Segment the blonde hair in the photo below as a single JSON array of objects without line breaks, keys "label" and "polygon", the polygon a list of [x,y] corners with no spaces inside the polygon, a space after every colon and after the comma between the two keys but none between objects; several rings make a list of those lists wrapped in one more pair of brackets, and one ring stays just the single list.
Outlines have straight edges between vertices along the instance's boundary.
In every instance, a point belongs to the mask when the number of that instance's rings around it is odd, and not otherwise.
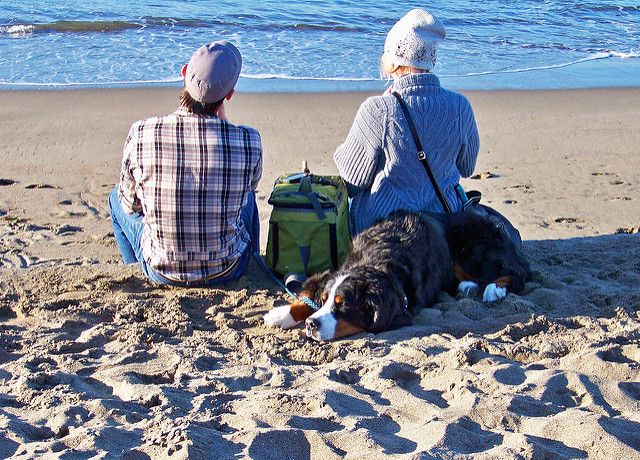
[{"label": "blonde hair", "polygon": [[429,73],[428,70],[421,69],[409,66],[397,65],[393,62],[388,61],[382,56],[380,64],[380,72],[381,78],[386,79],[390,79],[394,77],[398,77],[406,75],[413,73]]}]

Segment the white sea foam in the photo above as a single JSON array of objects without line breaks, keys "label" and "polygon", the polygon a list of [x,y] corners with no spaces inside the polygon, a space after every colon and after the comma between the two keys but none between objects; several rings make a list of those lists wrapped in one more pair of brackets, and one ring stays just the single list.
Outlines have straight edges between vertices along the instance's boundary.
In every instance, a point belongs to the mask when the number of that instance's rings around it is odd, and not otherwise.
[{"label": "white sea foam", "polygon": [[377,79],[371,78],[361,77],[357,78],[339,77],[326,77],[304,76],[293,76],[285,74],[249,74],[241,73],[240,77],[251,79],[272,79],[293,80],[297,80],[330,81],[334,81],[338,82],[342,81],[349,82],[360,82],[377,81]]},{"label": "white sea foam", "polygon": [[180,82],[182,78],[168,78],[166,79],[150,79],[146,80],[116,81],[90,82],[49,82],[13,82],[0,80],[0,86],[9,87],[21,87],[62,88],[85,87],[122,87],[133,86],[156,85],[160,85]]},{"label": "white sea foam", "polygon": [[457,77],[470,77],[486,75],[503,74],[510,74],[554,69],[567,67],[587,62],[604,59],[612,58],[629,59],[640,58],[640,52],[630,51],[632,52],[624,52],[608,51],[593,54],[584,58],[571,61],[553,64],[520,68],[512,69],[490,70],[481,72],[473,72],[462,74],[443,74],[442,77],[452,78]]},{"label": "white sea foam", "polygon": [[30,34],[34,31],[35,27],[34,25],[13,25],[9,26],[0,26],[0,34],[5,34],[14,36],[18,36]]},{"label": "white sea foam", "polygon": [[615,57],[619,58],[626,59],[640,58],[640,51],[620,52],[619,52],[612,51],[608,53],[612,56],[610,57]]},{"label": "white sea foam", "polygon": [[[129,80],[90,82],[73,81],[69,82],[53,82],[49,83],[45,82],[13,82],[0,80],[0,86],[9,87],[49,87],[53,88],[78,87],[122,87],[140,85],[160,85],[165,84],[178,83],[183,80],[179,77],[174,78],[135,80]],[[370,82],[377,81],[377,79],[361,78],[319,77],[308,77],[304,76],[300,77],[283,74],[246,74],[242,73],[241,78],[260,80],[266,80],[271,79],[276,80],[280,80],[344,82]]]},{"label": "white sea foam", "polygon": [[[20,82],[0,80],[0,86],[7,88],[63,88],[86,87],[119,87],[172,84],[181,82],[181,77],[173,77],[169,78],[130,80],[115,80],[95,82],[72,81],[62,82],[32,82],[24,81]],[[472,72],[461,74],[454,73],[450,74],[437,74],[443,78],[453,78],[476,77],[488,75],[514,74],[563,68],[587,62],[612,58],[621,59],[640,59],[640,51],[619,52],[615,51],[607,51],[593,54],[577,60],[545,65],[508,69],[490,70],[478,72]],[[376,82],[381,80],[375,78],[359,77],[355,78],[343,77],[297,76],[280,73],[241,73],[241,78],[252,80],[266,80],[324,82],[355,82]]]}]

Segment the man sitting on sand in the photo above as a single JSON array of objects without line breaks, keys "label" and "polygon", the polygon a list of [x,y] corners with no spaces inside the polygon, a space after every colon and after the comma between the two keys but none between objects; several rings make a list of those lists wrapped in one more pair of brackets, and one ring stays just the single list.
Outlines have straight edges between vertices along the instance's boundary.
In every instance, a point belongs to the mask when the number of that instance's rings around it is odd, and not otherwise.
[{"label": "man sitting on sand", "polygon": [[262,150],[260,134],[254,129],[229,123],[225,115],[224,101],[232,98],[242,63],[240,52],[230,43],[219,41],[200,47],[182,69],[184,84],[180,97],[181,105],[177,111],[167,116],[148,118],[134,123],[130,129],[124,148],[120,182],[109,195],[109,203],[115,238],[125,263],[139,262],[146,276],[154,282],[179,286],[205,286],[235,280],[245,272],[251,256],[259,247],[259,221],[254,193],[262,173]]}]

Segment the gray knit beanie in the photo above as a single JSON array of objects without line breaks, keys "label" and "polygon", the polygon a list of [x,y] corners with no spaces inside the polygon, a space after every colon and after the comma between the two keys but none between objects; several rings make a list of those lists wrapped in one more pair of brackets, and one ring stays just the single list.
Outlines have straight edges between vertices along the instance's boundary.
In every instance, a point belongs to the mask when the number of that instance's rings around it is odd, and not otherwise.
[{"label": "gray knit beanie", "polygon": [[396,66],[406,66],[424,70],[432,70],[436,61],[436,44],[444,39],[446,35],[444,25],[431,13],[422,9],[413,9],[398,21],[391,29],[387,35],[381,60],[383,65]]}]

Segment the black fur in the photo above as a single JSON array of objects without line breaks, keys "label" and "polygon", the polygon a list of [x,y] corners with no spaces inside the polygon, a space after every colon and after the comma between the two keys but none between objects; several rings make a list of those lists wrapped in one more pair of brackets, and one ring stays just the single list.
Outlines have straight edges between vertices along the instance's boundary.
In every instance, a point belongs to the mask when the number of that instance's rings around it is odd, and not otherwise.
[{"label": "black fur", "polygon": [[321,298],[322,292],[331,292],[334,282],[344,275],[348,276],[339,286],[337,292],[344,300],[333,312],[336,317],[372,332],[378,332],[411,324],[416,310],[434,304],[442,290],[454,293],[457,285],[449,252],[443,229],[430,217],[398,210],[385,219],[378,222],[355,237],[352,248],[341,268],[333,273],[326,272],[312,276],[303,285],[302,292],[312,293],[317,303]]},{"label": "black fur", "polygon": [[509,292],[520,293],[531,276],[530,267],[519,248],[509,238],[506,233],[497,227],[493,221],[489,218],[470,211],[456,213],[431,215],[442,224],[453,263],[461,268],[475,282],[483,288],[487,285],[502,277],[507,276],[511,277],[511,282],[508,287]]}]

